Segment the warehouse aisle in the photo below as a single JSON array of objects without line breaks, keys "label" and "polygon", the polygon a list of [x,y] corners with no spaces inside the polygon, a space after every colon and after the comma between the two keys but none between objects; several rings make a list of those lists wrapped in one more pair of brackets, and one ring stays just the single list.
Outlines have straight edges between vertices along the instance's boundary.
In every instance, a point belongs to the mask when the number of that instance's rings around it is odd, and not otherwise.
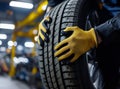
[{"label": "warehouse aisle", "polygon": [[10,77],[6,76],[0,76],[0,89],[30,89],[30,87],[23,83],[19,81],[11,79]]}]

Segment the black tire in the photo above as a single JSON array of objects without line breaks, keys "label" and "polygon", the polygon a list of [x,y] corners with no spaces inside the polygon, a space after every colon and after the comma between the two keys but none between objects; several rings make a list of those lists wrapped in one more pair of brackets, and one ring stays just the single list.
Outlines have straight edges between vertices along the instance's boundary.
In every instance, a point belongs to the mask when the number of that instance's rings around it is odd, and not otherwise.
[{"label": "black tire", "polygon": [[[83,29],[85,29],[86,19],[89,14],[94,8],[95,2],[91,0],[66,0],[66,1],[60,4],[51,10],[48,14],[52,19],[52,23],[48,26],[50,30],[49,39],[50,37],[50,42],[48,43],[44,43],[44,47],[41,47],[39,48],[40,52],[39,56],[40,58],[40,62],[39,64],[40,68],[40,72],[43,84],[44,84],[45,89],[95,89],[94,85],[91,81],[90,74],[89,75],[88,61],[85,56],[81,57],[74,63],[72,63],[72,64],[66,61],[63,61],[59,62],[55,56],[54,58],[54,46],[66,37],[62,36],[61,31],[65,29],[66,27],[71,26],[78,26]],[[95,88],[98,89],[102,89],[100,88]]]}]

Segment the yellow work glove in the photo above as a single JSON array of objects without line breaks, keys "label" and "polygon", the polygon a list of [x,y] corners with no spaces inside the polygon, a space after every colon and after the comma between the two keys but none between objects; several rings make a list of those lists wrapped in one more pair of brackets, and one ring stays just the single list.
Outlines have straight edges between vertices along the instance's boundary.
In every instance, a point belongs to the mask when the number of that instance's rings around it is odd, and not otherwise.
[{"label": "yellow work glove", "polygon": [[59,61],[60,61],[65,59],[69,57],[74,54],[73,58],[69,59],[71,63],[72,62],[76,61],[82,54],[83,54],[91,49],[91,48],[96,47],[97,47],[97,41],[95,32],[93,28],[92,27],[89,31],[85,31],[76,26],[72,27],[68,27],[63,31],[67,33],[68,32],[72,31],[72,33],[69,37],[65,39],[55,46],[55,48],[54,48],[56,51],[54,55],[56,58],[57,56]]},{"label": "yellow work glove", "polygon": [[40,22],[39,27],[38,38],[39,36],[38,42],[42,47],[45,40],[47,43],[49,41],[48,36],[49,33],[48,24],[50,24],[52,20],[50,17],[46,17]]}]

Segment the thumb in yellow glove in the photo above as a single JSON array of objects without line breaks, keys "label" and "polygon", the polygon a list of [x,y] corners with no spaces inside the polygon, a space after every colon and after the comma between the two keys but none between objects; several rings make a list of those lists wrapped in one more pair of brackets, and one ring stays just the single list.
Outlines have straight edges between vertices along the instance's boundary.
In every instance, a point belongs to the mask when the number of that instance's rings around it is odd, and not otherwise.
[{"label": "thumb in yellow glove", "polygon": [[54,55],[56,56],[54,57],[58,57],[59,62],[60,61],[69,57],[74,54],[73,58],[70,59],[70,62],[74,62],[75,61],[83,54],[91,49],[91,48],[96,47],[97,47],[97,41],[95,32],[93,28],[92,27],[89,31],[85,31],[76,26],[72,27],[67,27],[64,31],[64,32],[68,32],[72,31],[72,35],[71,35],[67,38],[65,39],[55,46],[55,49],[56,51]]},{"label": "thumb in yellow glove", "polygon": [[43,45],[44,40],[45,41],[48,42],[49,41],[48,36],[49,31],[48,26],[48,24],[50,24],[52,20],[49,16],[47,17],[46,17],[40,22],[39,27],[38,37],[39,37],[38,42],[42,47]]}]

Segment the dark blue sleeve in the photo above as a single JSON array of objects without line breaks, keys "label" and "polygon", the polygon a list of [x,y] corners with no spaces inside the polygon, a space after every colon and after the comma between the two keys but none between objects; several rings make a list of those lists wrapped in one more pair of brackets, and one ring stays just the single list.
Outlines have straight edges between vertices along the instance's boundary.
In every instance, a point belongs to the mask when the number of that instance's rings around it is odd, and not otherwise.
[{"label": "dark blue sleeve", "polygon": [[95,29],[101,37],[103,39],[105,39],[107,37],[113,32],[117,30],[118,31],[120,31],[120,12],[118,15],[114,17],[102,24],[96,27],[95,28]]},{"label": "dark blue sleeve", "polygon": [[57,5],[63,1],[65,0],[48,0],[48,6],[53,7]]}]

